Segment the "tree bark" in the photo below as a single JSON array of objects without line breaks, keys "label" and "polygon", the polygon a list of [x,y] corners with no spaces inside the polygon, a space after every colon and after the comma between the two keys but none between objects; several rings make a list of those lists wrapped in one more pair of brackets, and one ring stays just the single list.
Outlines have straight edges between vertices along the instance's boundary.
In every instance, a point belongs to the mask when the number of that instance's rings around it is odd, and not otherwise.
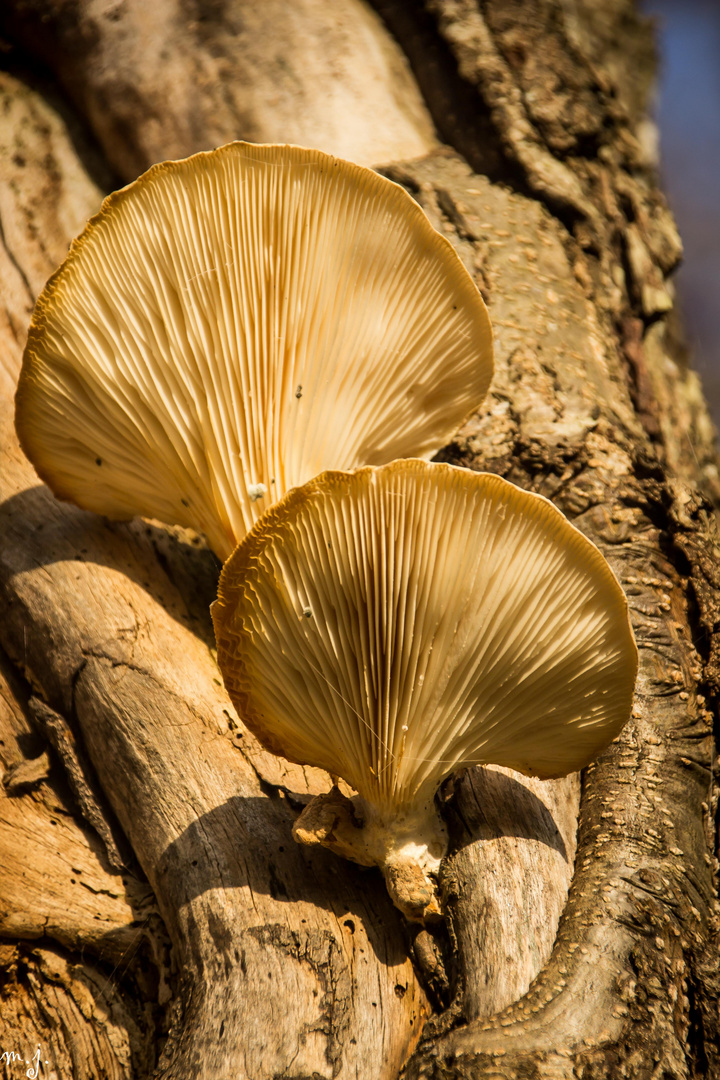
[{"label": "tree bark", "polygon": [[[5,773],[0,802],[0,1051],[30,1061],[39,1046],[46,1075],[84,1077],[312,1078],[687,1078],[720,1075],[715,716],[718,694],[718,473],[712,432],[696,377],[684,362],[669,275],[681,255],[678,236],[657,185],[646,107],[653,67],[650,31],[627,0],[440,0],[323,4],[159,1],[9,0],[0,17],[7,73],[0,75],[0,266],[4,303],[0,323],[0,758]],[[162,158],[180,156],[238,137],[303,143],[372,163],[409,190],[460,254],[486,299],[494,327],[497,371],[489,398],[440,456],[453,463],[493,471],[548,497],[602,549],[628,594],[642,663],[632,719],[615,743],[582,777],[541,784],[502,770],[466,770],[439,794],[453,843],[439,882],[447,922],[433,931],[404,925],[375,874],[292,843],[291,824],[311,795],[330,787],[325,774],[275,759],[258,745],[229,704],[216,668],[209,614],[220,567],[196,536],[144,522],[116,526],[58,502],[38,482],[13,437],[11,400],[32,302],[104,192]],[[20,1062],[5,1057],[6,1076],[22,1075]]]}]

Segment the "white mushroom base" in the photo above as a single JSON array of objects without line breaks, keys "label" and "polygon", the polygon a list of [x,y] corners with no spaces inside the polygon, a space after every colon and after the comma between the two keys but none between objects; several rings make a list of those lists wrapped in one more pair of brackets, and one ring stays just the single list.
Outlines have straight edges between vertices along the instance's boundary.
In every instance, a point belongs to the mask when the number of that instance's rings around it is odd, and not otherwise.
[{"label": "white mushroom base", "polygon": [[436,876],[448,845],[447,831],[431,798],[397,809],[391,816],[385,815],[359,795],[350,800],[335,786],[330,792],[315,797],[303,811],[293,827],[293,837],[297,842],[308,845],[319,844],[348,859],[364,866],[376,865],[381,869],[391,898],[396,907],[410,920],[422,922],[436,920],[442,917],[436,893]]}]

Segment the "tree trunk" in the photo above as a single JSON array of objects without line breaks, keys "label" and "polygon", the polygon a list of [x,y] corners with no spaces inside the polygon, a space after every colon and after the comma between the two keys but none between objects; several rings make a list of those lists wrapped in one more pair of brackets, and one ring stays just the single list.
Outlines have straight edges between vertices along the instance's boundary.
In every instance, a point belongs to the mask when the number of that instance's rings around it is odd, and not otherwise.
[{"label": "tree trunk", "polygon": [[[715,714],[720,684],[717,626],[720,604],[715,508],[720,493],[713,437],[696,377],[685,364],[668,276],[680,258],[680,242],[657,185],[646,106],[653,68],[650,32],[627,0],[384,0],[217,2],[198,0],[6,0],[0,19],[6,73],[0,75],[0,266],[4,301],[0,318],[0,759],[5,773],[0,798],[0,1060],[11,1078],[40,1060],[42,1076],[223,1080],[449,1078],[687,1078],[719,1075]],[[633,718],[616,741],[582,776],[542,784],[500,769],[469,769],[439,794],[453,844],[440,872],[445,923],[432,931],[405,924],[388,899],[379,875],[293,843],[291,825],[310,795],[330,787],[327,775],[274,758],[262,749],[232,709],[217,671],[209,614],[220,566],[195,535],[148,522],[114,525],[55,500],[22,456],[12,426],[12,396],[33,301],[104,192],[164,158],[182,156],[236,138],[300,143],[373,164],[408,189],[459,253],[486,299],[494,327],[497,371],[489,398],[440,455],[444,460],[500,474],[548,497],[602,549],[628,594],[641,661]]]}]

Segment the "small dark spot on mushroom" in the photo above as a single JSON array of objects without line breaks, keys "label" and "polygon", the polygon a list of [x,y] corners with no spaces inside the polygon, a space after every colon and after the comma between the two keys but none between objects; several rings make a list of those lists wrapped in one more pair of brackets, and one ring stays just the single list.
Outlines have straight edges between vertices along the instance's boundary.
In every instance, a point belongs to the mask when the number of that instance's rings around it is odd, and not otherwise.
[{"label": "small dark spot on mushroom", "polygon": [[343,925],[349,930],[352,935],[355,931],[355,922],[351,919],[346,919]]},{"label": "small dark spot on mushroom", "polygon": [[298,384],[295,394],[296,398],[299,399],[302,397],[302,391],[303,389],[301,384]]},{"label": "small dark spot on mushroom", "polygon": [[395,995],[399,998],[402,999],[406,993],[407,987],[402,985],[398,983],[395,985],[394,990]]},{"label": "small dark spot on mushroom", "polygon": [[181,501],[182,505],[186,507],[186,508],[190,506],[189,502],[185,498],[181,498]]},{"label": "small dark spot on mushroom", "polygon": [[95,462],[97,466],[101,466],[102,464],[102,460],[100,457],[96,457]]}]

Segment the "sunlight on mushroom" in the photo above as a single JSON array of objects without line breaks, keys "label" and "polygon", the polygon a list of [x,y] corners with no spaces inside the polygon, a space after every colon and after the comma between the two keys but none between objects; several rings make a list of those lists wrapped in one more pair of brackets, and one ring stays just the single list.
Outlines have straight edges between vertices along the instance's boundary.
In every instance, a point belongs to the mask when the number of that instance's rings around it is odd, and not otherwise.
[{"label": "sunlight on mushroom", "polygon": [[219,662],[229,693],[245,722],[268,749],[295,762],[318,766],[343,779],[359,794],[350,802],[336,789],[310,803],[295,826],[296,840],[323,844],[361,864],[381,866],[393,901],[410,919],[429,919],[439,912],[432,879],[446,850],[446,831],[433,801],[440,782],[451,773],[470,764],[498,764],[545,780],[582,769],[608,745],[629,718],[637,668],[637,654],[624,594],[602,554],[551,503],[496,476],[411,459],[351,473],[328,472],[290,493],[260,520],[225,565],[213,611]]},{"label": "sunlight on mushroom", "polygon": [[16,425],[24,451],[57,496],[114,519],[144,516],[200,530],[223,560],[273,500],[327,468],[353,468],[404,456],[431,457],[484,397],[492,376],[491,329],[482,297],[448,241],[433,229],[421,209],[401,187],[367,169],[314,150],[235,143],[179,162],[165,162],[106,199],[38,300],[30,329],[17,396]]}]

